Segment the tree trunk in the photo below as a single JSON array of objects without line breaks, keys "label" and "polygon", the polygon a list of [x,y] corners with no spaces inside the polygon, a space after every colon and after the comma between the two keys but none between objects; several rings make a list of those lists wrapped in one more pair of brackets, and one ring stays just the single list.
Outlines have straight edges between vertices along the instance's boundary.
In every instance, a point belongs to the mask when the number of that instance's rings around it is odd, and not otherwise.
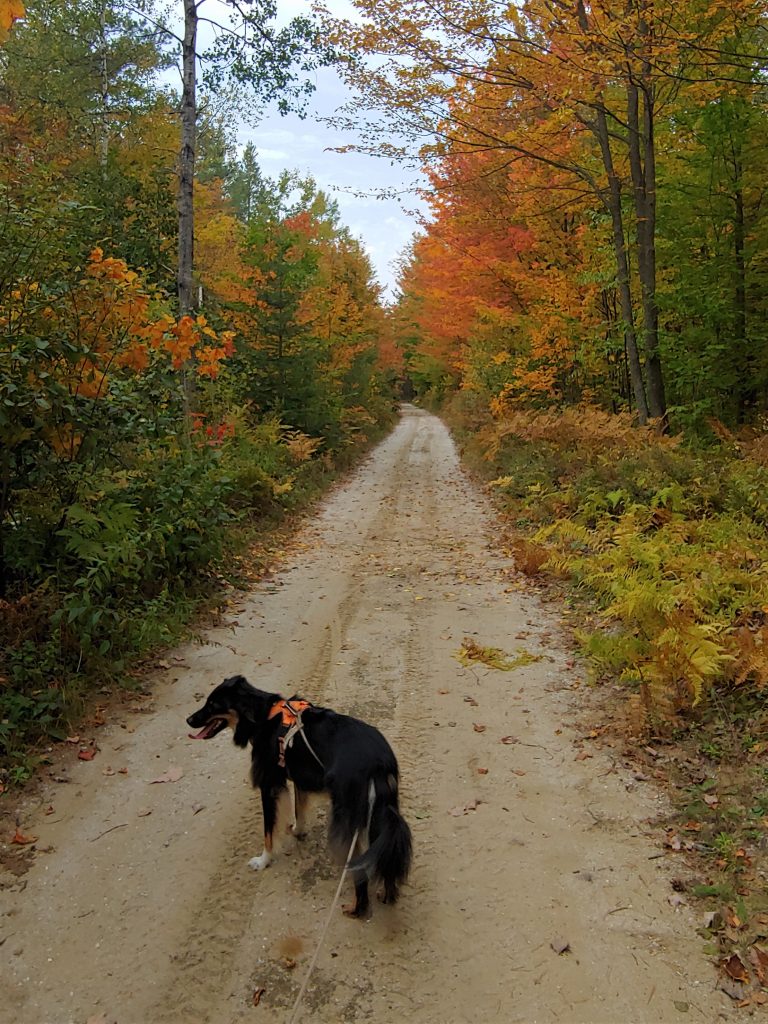
[{"label": "tree trunk", "polygon": [[195,309],[197,296],[193,278],[194,262],[194,190],[196,137],[196,45],[198,12],[196,0],[184,0],[185,22],[182,56],[181,146],[179,160],[178,214],[179,218],[177,283],[180,316],[188,315]]},{"label": "tree trunk", "polygon": [[627,250],[621,207],[621,185],[614,166],[605,111],[599,108],[593,129],[598,139],[609,186],[608,193],[603,200],[611,216],[613,235],[613,246],[616,263],[617,287],[624,329],[624,336],[631,384],[636,406],[638,419],[641,425],[647,423],[649,416],[649,407],[647,402],[635,330]]},{"label": "tree trunk", "polygon": [[[643,68],[643,103],[642,126],[640,119],[639,90],[631,64],[627,69],[627,89],[628,147],[637,229],[638,276],[640,280],[643,315],[643,332],[649,411],[651,416],[666,426],[666,400],[659,346],[658,311],[656,296],[656,180],[654,118],[654,95],[650,64],[646,62]],[[640,38],[646,40],[649,34],[644,19],[640,16],[638,30]]]},{"label": "tree trunk", "polygon": [[753,416],[757,400],[757,392],[754,361],[747,337],[747,319],[745,243],[746,231],[741,159],[734,154],[734,254],[736,278],[734,292],[734,343],[737,378],[739,382],[737,418],[740,423],[746,422]]},{"label": "tree trunk", "polygon": [[109,122],[108,109],[110,85],[108,69],[106,8],[102,7],[100,18],[101,76],[101,114],[100,159],[102,178],[106,180],[109,152]]}]

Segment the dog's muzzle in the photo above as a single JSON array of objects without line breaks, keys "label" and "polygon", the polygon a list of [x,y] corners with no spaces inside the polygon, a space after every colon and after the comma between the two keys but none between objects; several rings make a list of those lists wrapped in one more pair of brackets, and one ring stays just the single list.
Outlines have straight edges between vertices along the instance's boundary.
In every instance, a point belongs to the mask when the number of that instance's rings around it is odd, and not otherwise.
[{"label": "dog's muzzle", "polygon": [[[189,738],[196,739],[210,739],[227,727],[229,721],[227,717],[215,716],[205,723],[198,733],[189,733]],[[189,716],[186,723],[194,728],[201,724],[197,713]]]}]

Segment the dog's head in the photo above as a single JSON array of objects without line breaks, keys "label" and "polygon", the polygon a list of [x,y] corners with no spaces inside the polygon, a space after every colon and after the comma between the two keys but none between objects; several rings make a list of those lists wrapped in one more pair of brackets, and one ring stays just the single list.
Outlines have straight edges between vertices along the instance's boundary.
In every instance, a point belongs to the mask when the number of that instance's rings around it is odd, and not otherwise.
[{"label": "dog's head", "polygon": [[235,743],[244,747],[253,734],[254,728],[260,720],[265,720],[275,696],[256,689],[242,676],[235,676],[226,679],[213,690],[202,707],[187,718],[187,724],[199,732],[189,734],[192,739],[211,739],[228,726],[233,730]]}]

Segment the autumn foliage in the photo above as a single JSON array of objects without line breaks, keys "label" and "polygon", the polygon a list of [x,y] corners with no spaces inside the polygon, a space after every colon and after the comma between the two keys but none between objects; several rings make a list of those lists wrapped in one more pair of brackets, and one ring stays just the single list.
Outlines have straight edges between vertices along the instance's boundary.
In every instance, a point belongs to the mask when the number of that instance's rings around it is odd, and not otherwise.
[{"label": "autumn foliage", "polygon": [[196,186],[196,290],[201,306],[181,316],[176,295],[176,164],[179,140],[174,98],[158,85],[157,73],[168,61],[157,35],[117,5],[53,5],[0,3],[0,37],[4,42],[0,87],[0,709],[0,767],[26,763],[25,744],[40,735],[57,735],[90,680],[114,678],[138,654],[173,638],[234,541],[307,500],[389,422],[393,413],[388,381],[378,365],[378,343],[384,317],[369,260],[315,184],[287,171],[278,182],[262,177],[252,150],[239,154],[220,121],[202,117]]},{"label": "autumn foliage", "polygon": [[580,636],[598,674],[624,680],[640,731],[680,726],[716,694],[764,691],[766,619],[764,461],[768,391],[768,341],[765,298],[768,227],[763,199],[766,170],[765,7],[763,0],[563,3],[533,0],[511,5],[433,0],[355,0],[355,19],[329,21],[332,32],[354,52],[376,54],[370,65],[351,60],[346,74],[357,95],[341,125],[366,124],[361,149],[421,162],[427,180],[422,228],[402,260],[399,301],[390,314],[390,334],[415,393],[446,410],[513,524],[507,547],[523,573],[569,580],[600,606],[599,622]]}]

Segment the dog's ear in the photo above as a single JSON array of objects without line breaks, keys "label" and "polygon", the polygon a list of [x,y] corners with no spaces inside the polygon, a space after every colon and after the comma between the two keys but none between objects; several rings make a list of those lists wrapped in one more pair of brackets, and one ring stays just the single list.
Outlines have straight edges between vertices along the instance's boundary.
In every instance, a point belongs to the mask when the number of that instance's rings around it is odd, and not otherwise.
[{"label": "dog's ear", "polygon": [[253,719],[248,719],[242,715],[238,715],[237,721],[234,728],[233,735],[233,742],[238,746],[242,748],[246,747],[254,734],[253,728],[255,723]]},{"label": "dog's ear", "polygon": [[245,719],[251,723],[255,723],[261,710],[261,706],[257,698],[258,691],[255,690],[244,676],[238,675],[226,680],[231,687],[232,705],[237,712],[239,718]]}]

